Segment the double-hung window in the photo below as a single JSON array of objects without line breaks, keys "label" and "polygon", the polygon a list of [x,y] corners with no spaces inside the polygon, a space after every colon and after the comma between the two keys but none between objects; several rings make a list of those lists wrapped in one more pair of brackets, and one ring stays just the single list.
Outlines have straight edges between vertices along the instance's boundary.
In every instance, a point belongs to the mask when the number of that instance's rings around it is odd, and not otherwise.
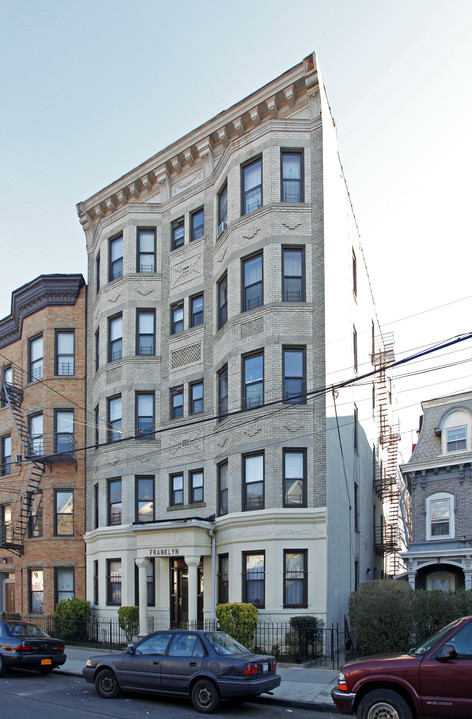
[{"label": "double-hung window", "polygon": [[446,444],[447,452],[454,452],[466,449],[467,435],[467,430],[466,426],[461,426],[459,427],[455,427],[447,428],[446,431],[447,435],[446,440]]},{"label": "double-hung window", "polygon": [[109,281],[115,280],[123,275],[123,236],[121,235],[109,241]]},{"label": "double-hung window", "polygon": [[12,541],[12,521],[11,504],[4,504],[0,506],[0,540],[2,544]]},{"label": "double-hung window", "polygon": [[43,454],[43,413],[39,413],[29,417],[29,435],[31,442],[33,454],[38,455]]},{"label": "double-hung window", "polygon": [[228,413],[228,369],[226,365],[225,367],[220,370],[218,374],[218,398],[219,416],[219,420],[222,420]]},{"label": "double-hung window", "polygon": [[96,294],[98,295],[101,285],[101,264],[100,253],[96,256],[95,265],[95,286]]},{"label": "double-hung window", "polygon": [[11,474],[11,435],[6,435],[1,438],[1,442],[0,469],[0,475],[3,476]]},{"label": "double-hung window", "polygon": [[176,506],[183,505],[183,473],[179,473],[170,476],[170,496],[169,500],[170,506]]},{"label": "double-hung window", "polygon": [[116,478],[108,480],[107,491],[108,489],[108,512],[107,523],[109,526],[114,525],[120,525],[122,522],[122,482],[121,478]]},{"label": "double-hung window", "polygon": [[283,379],[284,383],[283,390],[283,401],[289,403],[306,403],[306,397],[305,359],[305,348],[283,348]]},{"label": "double-hung window", "polygon": [[201,208],[190,215],[190,240],[194,241],[204,236],[204,212],[203,208]]},{"label": "double-hung window", "polygon": [[57,453],[70,453],[74,451],[74,410],[55,410],[54,421],[55,419],[55,444],[54,451]]},{"label": "double-hung window", "polygon": [[226,515],[228,512],[228,462],[226,461],[218,465],[218,516]]},{"label": "double-hung window", "polygon": [[138,229],[137,234],[137,271],[140,273],[152,273],[156,271],[156,234],[155,230],[149,229]]},{"label": "double-hung window", "polygon": [[284,584],[283,601],[284,607],[299,608],[307,607],[307,550],[284,550]]},{"label": "double-hung window", "polygon": [[[8,386],[13,384],[13,371],[12,366],[8,366],[3,368],[3,384]],[[6,396],[4,400],[3,395],[1,383],[2,379],[0,373],[0,395],[2,398],[0,398],[0,407],[3,407],[7,405]]]},{"label": "double-hung window", "polygon": [[139,437],[153,438],[154,434],[154,393],[136,393],[136,436]]},{"label": "double-hung window", "polygon": [[258,353],[243,357],[243,406],[246,410],[261,406],[264,401],[264,356],[262,351]]},{"label": "double-hung window", "polygon": [[29,341],[29,375],[30,381],[34,381],[42,379],[43,375],[43,336],[39,335]]},{"label": "double-hung window", "polygon": [[218,223],[220,234],[224,229],[228,219],[228,189],[226,183],[221,190],[218,196]]},{"label": "double-hung window", "polygon": [[443,492],[436,493],[428,497],[426,501],[427,529],[426,540],[432,540],[452,538],[455,536],[454,521],[454,495]]},{"label": "double-hung window", "polygon": [[28,503],[30,507],[30,514],[28,522],[28,537],[33,538],[42,537],[43,533],[43,523],[42,500],[42,492],[34,492],[28,494]]},{"label": "double-hung window", "polygon": [[194,296],[190,299],[191,314],[190,319],[191,327],[194,327],[203,323],[203,309],[204,305],[203,300],[203,293],[198,295]]},{"label": "double-hung window", "polygon": [[294,151],[282,150],[281,155],[281,200],[284,202],[304,202],[303,163],[303,151]]},{"label": "double-hung window", "polygon": [[154,310],[137,310],[137,338],[136,355],[155,355],[155,314]]},{"label": "double-hung window", "polygon": [[171,249],[173,250],[178,248],[184,245],[184,238],[185,234],[184,225],[184,217],[182,217],[172,222],[171,227],[171,238],[172,236],[171,245]]},{"label": "double-hung window", "polygon": [[54,525],[54,536],[74,536],[74,494],[73,490],[55,490],[55,502]]},{"label": "double-hung window", "polygon": [[182,332],[184,328],[184,305],[183,300],[175,303],[171,306],[171,334],[176,334]]},{"label": "double-hung window", "polygon": [[136,479],[135,491],[136,501],[136,522],[146,522],[154,520],[154,476],[138,476]]},{"label": "double-hung window", "polygon": [[263,304],[263,254],[259,254],[242,260],[242,312],[250,310]]},{"label": "double-hung window", "polygon": [[74,599],[75,595],[74,567],[55,567],[55,601],[56,605],[59,601]]},{"label": "double-hung window", "polygon": [[114,442],[120,440],[122,437],[122,400],[121,395],[108,399],[107,404],[107,413],[108,411],[107,422],[108,429],[107,434],[107,442]]},{"label": "double-hung window", "polygon": [[109,355],[108,360],[111,361],[122,358],[122,314],[109,319]]},{"label": "double-hung window", "polygon": [[262,206],[262,157],[255,160],[242,166],[242,215],[246,215]]},{"label": "double-hung window", "polygon": [[259,510],[264,508],[264,453],[243,456],[243,511]]},{"label": "double-hung window", "polygon": [[57,330],[55,336],[56,355],[55,360],[55,374],[58,376],[73,376],[75,372],[75,336],[73,330]]},{"label": "double-hung window", "polygon": [[107,574],[106,578],[107,590],[107,605],[121,606],[122,588],[122,571],[121,560],[117,559],[107,559]]},{"label": "double-hung window", "polygon": [[218,603],[227,603],[229,600],[229,555],[225,553],[218,555]]},{"label": "double-hung window", "polygon": [[183,417],[184,397],[183,386],[179,386],[171,389],[170,392],[170,413],[171,419],[174,419]]},{"label": "double-hung window", "polygon": [[284,302],[297,302],[304,301],[305,297],[305,286],[304,251],[300,248],[282,248],[283,275],[282,282],[282,297]]},{"label": "double-hung window", "polygon": [[283,453],[283,477],[284,507],[302,507],[306,506],[306,451],[297,449],[285,449]]},{"label": "double-hung window", "polygon": [[203,412],[204,406],[204,388],[203,381],[199,381],[191,384],[190,383],[189,390],[190,405],[189,410],[190,414],[195,414]]},{"label": "double-hung window", "polygon": [[100,336],[99,329],[97,329],[95,333],[95,371],[97,372],[100,366]]},{"label": "double-hung window", "polygon": [[259,608],[265,607],[265,552],[243,552],[243,562],[242,573],[243,577],[242,598],[243,602],[253,604]]},{"label": "double-hung window", "polygon": [[190,472],[190,503],[194,503],[203,502],[204,494],[204,477],[203,470],[196,470]]},{"label": "double-hung window", "polygon": [[217,286],[217,290],[218,298],[217,296],[218,308],[218,330],[226,324],[228,317],[228,290],[227,275],[225,274],[219,281]]},{"label": "double-hung window", "polygon": [[30,612],[33,613],[42,614],[43,610],[44,596],[44,575],[42,569],[29,569],[29,604]]}]

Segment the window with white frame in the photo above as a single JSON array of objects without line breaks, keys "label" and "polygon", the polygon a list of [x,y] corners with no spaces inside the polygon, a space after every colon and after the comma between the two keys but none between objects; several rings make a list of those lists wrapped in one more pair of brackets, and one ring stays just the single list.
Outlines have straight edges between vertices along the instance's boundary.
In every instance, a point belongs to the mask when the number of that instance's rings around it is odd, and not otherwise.
[{"label": "window with white frame", "polygon": [[466,410],[460,409],[454,409],[446,414],[443,418],[440,425],[441,443],[441,453],[445,454],[470,450],[471,425],[471,415]]},{"label": "window with white frame", "polygon": [[454,495],[442,492],[436,493],[428,497],[426,501],[426,540],[438,540],[452,538],[455,536],[454,523]]}]

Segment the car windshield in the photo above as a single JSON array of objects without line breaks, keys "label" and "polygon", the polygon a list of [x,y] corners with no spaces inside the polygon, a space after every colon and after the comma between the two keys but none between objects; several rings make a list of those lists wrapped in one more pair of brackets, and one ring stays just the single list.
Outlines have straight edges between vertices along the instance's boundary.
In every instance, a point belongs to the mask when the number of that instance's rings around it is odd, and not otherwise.
[{"label": "car windshield", "polygon": [[218,654],[226,655],[237,654],[248,654],[250,651],[230,636],[222,632],[212,632],[206,634],[207,639]]},{"label": "car windshield", "polygon": [[436,633],[430,637],[424,642],[416,648],[411,649],[409,653],[416,656],[422,656],[438,643],[439,643],[442,638],[461,622],[461,619],[458,619],[449,624]]},{"label": "car windshield", "polygon": [[41,629],[37,626],[33,624],[25,623],[12,623],[7,626],[9,626],[10,634],[16,636],[33,636],[44,637],[49,636]]}]

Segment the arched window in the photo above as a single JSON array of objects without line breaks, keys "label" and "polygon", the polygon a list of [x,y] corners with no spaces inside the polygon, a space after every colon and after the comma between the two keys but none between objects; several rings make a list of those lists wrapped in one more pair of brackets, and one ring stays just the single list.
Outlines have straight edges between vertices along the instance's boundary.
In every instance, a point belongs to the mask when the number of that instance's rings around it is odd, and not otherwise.
[{"label": "arched window", "polygon": [[451,538],[455,537],[454,520],[454,495],[449,493],[441,492],[429,496],[426,500],[426,540],[439,540]]},{"label": "arched window", "polygon": [[442,454],[447,454],[464,451],[470,451],[471,447],[471,419],[470,415],[466,410],[458,409],[450,412],[444,416],[441,422],[441,434]]}]

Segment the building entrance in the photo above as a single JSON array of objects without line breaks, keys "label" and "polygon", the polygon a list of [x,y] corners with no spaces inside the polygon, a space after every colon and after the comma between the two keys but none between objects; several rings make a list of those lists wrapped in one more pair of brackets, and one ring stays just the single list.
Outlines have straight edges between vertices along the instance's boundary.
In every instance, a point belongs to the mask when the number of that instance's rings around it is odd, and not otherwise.
[{"label": "building entrance", "polygon": [[[170,559],[170,624],[171,628],[188,627],[188,568],[183,557]],[[203,564],[201,560],[197,568],[197,619],[198,627],[203,627]]]}]

